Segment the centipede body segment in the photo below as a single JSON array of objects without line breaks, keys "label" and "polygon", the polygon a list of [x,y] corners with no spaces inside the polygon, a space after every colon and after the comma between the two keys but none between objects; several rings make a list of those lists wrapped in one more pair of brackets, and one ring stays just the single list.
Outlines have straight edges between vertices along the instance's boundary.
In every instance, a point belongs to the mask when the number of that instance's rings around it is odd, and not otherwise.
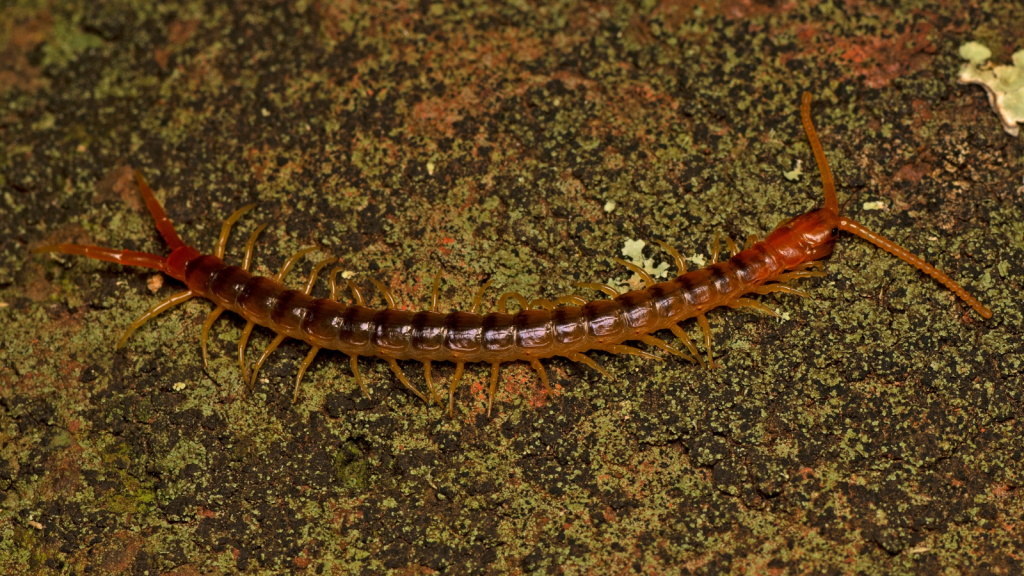
[{"label": "centipede body segment", "polygon": [[[438,312],[436,279],[429,309],[417,312],[396,309],[393,297],[385,286],[375,281],[388,305],[383,309],[370,308],[352,283],[353,304],[338,302],[337,268],[330,273],[330,298],[315,298],[310,295],[318,274],[337,259],[328,258],[316,264],[304,290],[289,289],[282,283],[293,265],[313,248],[298,251],[273,278],[254,275],[249,270],[254,244],[262,226],[249,238],[242,266],[229,265],[223,258],[231,226],[255,205],[243,206],[225,221],[214,254],[203,254],[183,242],[141,175],[136,171],[136,182],[159,232],[172,251],[168,257],[139,252],[73,244],[58,244],[39,247],[33,252],[57,252],[158,270],[184,283],[188,289],[157,304],[127,329],[119,347],[136,328],[165,310],[197,296],[212,301],[215,307],[202,326],[203,359],[207,362],[206,341],[212,325],[224,310],[236,313],[247,321],[239,347],[239,363],[244,381],[252,386],[262,365],[277,346],[289,337],[313,346],[298,370],[293,397],[297,400],[302,377],[320,349],[336,350],[350,356],[353,375],[365,395],[370,393],[358,370],[359,356],[377,357],[387,362],[403,386],[425,402],[443,405],[441,394],[432,377],[431,362],[453,362],[457,369],[447,392],[448,411],[452,412],[458,385],[467,363],[488,363],[492,366],[487,406],[490,413],[499,379],[500,364],[526,360],[536,369],[545,389],[549,386],[541,360],[559,355],[611,375],[585,353],[592,350],[659,358],[625,343],[634,340],[704,366],[701,352],[679,324],[693,317],[701,329],[708,367],[715,367],[707,312],[717,307],[752,308],[774,315],[774,311],[747,295],[778,292],[807,297],[807,293],[786,284],[801,278],[821,276],[821,260],[830,254],[839,231],[852,232],[921,270],[945,286],[987,320],[993,313],[946,275],[886,238],[841,215],[832,176],[810,117],[810,94],[804,93],[800,115],[823,179],[825,206],[782,223],[761,242],[751,236],[743,250],[727,238],[728,259],[718,262],[721,246],[716,236],[710,266],[687,272],[680,252],[661,242],[681,272],[669,281],[657,282],[635,264],[619,261],[642,279],[646,288],[620,294],[605,284],[584,283],[579,286],[606,293],[610,298],[588,301],[576,295],[530,301],[516,292],[500,295],[496,312],[478,313],[486,283],[476,297],[470,312]],[[248,336],[257,324],[277,333],[251,370],[244,359]],[[399,359],[423,362],[426,393],[417,388],[398,366]],[[681,341],[686,353],[653,335],[669,328]],[[520,310],[511,314],[506,307],[510,298],[518,302]]]}]

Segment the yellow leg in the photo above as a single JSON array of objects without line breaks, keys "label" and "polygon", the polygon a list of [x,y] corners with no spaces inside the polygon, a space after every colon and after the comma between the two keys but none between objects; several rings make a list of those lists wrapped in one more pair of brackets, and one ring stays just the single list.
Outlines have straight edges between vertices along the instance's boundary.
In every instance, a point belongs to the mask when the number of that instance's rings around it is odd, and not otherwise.
[{"label": "yellow leg", "polygon": [[384,358],[389,365],[391,369],[396,376],[405,387],[426,403],[429,403],[427,397],[425,396],[415,388],[393,358]]},{"label": "yellow leg", "polygon": [[714,369],[716,366],[713,359],[711,341],[711,335],[710,326],[706,317],[704,314],[697,314],[697,320],[702,330],[705,340],[705,344],[708,357],[708,367]]},{"label": "yellow leg", "polygon": [[255,243],[258,236],[268,225],[268,223],[263,223],[258,226],[251,234],[247,241],[244,255],[242,268],[247,271],[249,270],[251,263]]},{"label": "yellow leg", "polygon": [[247,383],[249,379],[249,373],[245,361],[245,351],[249,337],[255,325],[254,322],[249,321],[244,328],[239,342],[238,351],[238,358],[241,372],[242,372],[243,383]]},{"label": "yellow leg", "polygon": [[531,365],[537,372],[540,378],[542,386],[547,393],[552,393],[546,372],[539,360],[535,359],[530,360]]},{"label": "yellow leg", "polygon": [[740,252],[736,244],[731,238],[727,236],[725,240],[727,247],[730,253],[730,258],[735,256]]},{"label": "yellow leg", "polygon": [[157,304],[152,307],[142,316],[130,325],[116,345],[116,349],[123,347],[132,333],[146,322],[168,309],[191,299],[195,294],[191,291],[185,291],[174,295]]},{"label": "yellow leg", "polygon": [[705,365],[700,354],[695,345],[686,332],[678,325],[672,325],[668,327],[683,343],[691,353],[701,367],[704,369]]},{"label": "yellow leg", "polygon": [[569,360],[582,363],[588,366],[601,374],[610,380],[614,380],[614,377],[604,368],[595,361],[582,353],[571,353],[566,355]]},{"label": "yellow leg", "polygon": [[493,279],[488,279],[480,288],[474,298],[470,313],[476,313],[482,301],[483,296],[486,290],[492,283]]},{"label": "yellow leg", "polygon": [[[433,401],[443,408],[443,405],[433,384],[432,376],[431,363],[429,360],[424,363],[424,373],[427,386]],[[431,403],[429,400],[428,405]]]},{"label": "yellow leg", "polygon": [[600,291],[613,298],[619,296],[620,294],[617,290],[606,284],[602,283],[575,283],[575,286],[582,288],[588,288],[594,290]]},{"label": "yellow leg", "polygon": [[232,227],[244,214],[256,207],[255,203],[244,206],[237,210],[224,221],[215,251],[215,255],[219,258],[223,258],[226,248],[227,241]]},{"label": "yellow leg", "polygon": [[361,293],[356,285],[349,279],[348,285],[352,293],[354,301],[356,306],[365,306],[365,302]]},{"label": "yellow leg", "polygon": [[626,267],[640,277],[644,283],[646,288],[656,283],[654,279],[644,270],[640,267],[634,264],[618,258],[614,258],[616,262]]},{"label": "yellow leg", "polygon": [[713,245],[712,247],[710,264],[717,264],[720,253],[721,246],[720,241],[720,233],[716,232]]},{"label": "yellow leg", "polygon": [[338,261],[338,259],[334,257],[328,257],[315,264],[311,272],[305,288],[304,293],[308,295],[310,294],[319,275],[319,274],[325,266]]},{"label": "yellow leg", "polygon": [[507,308],[507,301],[510,297],[516,300],[519,304],[522,310],[529,310],[529,304],[524,296],[518,293],[513,292],[509,292],[501,295],[498,302],[498,308],[504,313],[508,313]]},{"label": "yellow leg", "polygon": [[752,291],[757,294],[763,295],[775,292],[780,292],[794,295],[802,297],[810,297],[810,294],[804,291],[780,284],[772,284],[759,287]]},{"label": "yellow leg", "polygon": [[750,234],[747,238],[745,244],[744,249],[749,248],[758,242],[758,236],[755,234]]},{"label": "yellow leg", "polygon": [[651,335],[640,336],[641,341],[649,345],[657,347],[671,354],[678,356],[696,364],[697,360],[689,355],[684,353],[658,338]]},{"label": "yellow leg", "polygon": [[204,368],[208,368],[208,361],[207,342],[209,332],[213,324],[226,309],[218,305],[214,310],[210,312],[203,324],[201,334],[201,347],[204,364]]},{"label": "yellow leg", "polygon": [[568,296],[563,296],[555,300],[554,304],[557,306],[563,304],[567,304],[577,306],[582,306],[587,304],[587,300],[581,296],[575,295],[566,295]]},{"label": "yellow leg", "polygon": [[441,273],[439,269],[434,277],[433,282],[432,294],[431,299],[430,311],[435,312],[438,310],[439,298],[439,284]]},{"label": "yellow leg", "polygon": [[663,249],[671,255],[680,274],[686,273],[686,268],[685,261],[681,254],[673,247],[661,241],[655,240],[656,243],[660,245]]},{"label": "yellow leg", "polygon": [[380,290],[384,297],[387,304],[387,308],[392,309],[396,308],[396,302],[391,292],[381,283],[375,279],[371,278],[370,277],[370,281]]},{"label": "yellow leg", "polygon": [[253,369],[249,383],[250,390],[254,389],[255,382],[258,374],[262,366],[269,356],[284,340],[286,336],[282,334],[275,335],[275,337],[265,349],[259,358]]},{"label": "yellow leg", "polygon": [[758,301],[746,298],[738,298],[726,304],[728,307],[736,309],[745,307],[757,309],[775,317],[780,317],[777,313],[769,307]]},{"label": "yellow leg", "polygon": [[492,406],[498,382],[500,363],[492,363],[492,371],[488,397],[487,409],[488,418],[491,417]]},{"label": "yellow leg", "polygon": [[601,347],[601,349],[614,354],[623,354],[634,355],[642,358],[661,361],[661,358],[638,349],[627,345],[617,344],[612,345],[606,345]]},{"label": "yellow leg", "polygon": [[297,375],[293,392],[293,404],[297,403],[298,400],[300,384],[304,374],[315,358],[321,347],[317,346],[313,346],[300,366]]},{"label": "yellow leg", "polygon": [[453,376],[449,392],[449,416],[452,417],[454,413],[454,400],[456,391],[464,374],[465,362],[456,362],[456,370]]},{"label": "yellow leg", "polygon": [[286,260],[277,274],[274,279],[279,282],[282,282],[294,265],[300,259],[308,253],[319,250],[319,248],[315,246],[311,246],[299,250]]},{"label": "yellow leg", "polygon": [[364,395],[368,399],[372,398],[362,378],[358,368],[358,355],[354,355],[350,357],[350,366],[357,383]]}]

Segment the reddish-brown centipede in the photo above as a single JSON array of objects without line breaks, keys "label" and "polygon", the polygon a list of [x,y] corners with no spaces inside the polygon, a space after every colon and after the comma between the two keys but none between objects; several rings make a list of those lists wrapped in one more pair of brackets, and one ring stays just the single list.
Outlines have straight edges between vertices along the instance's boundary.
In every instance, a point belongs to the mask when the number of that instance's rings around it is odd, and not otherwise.
[{"label": "reddish-brown centipede", "polygon": [[[58,252],[159,270],[186,284],[188,289],[160,302],[127,328],[119,347],[137,327],[165,310],[199,295],[217,305],[203,325],[201,341],[205,363],[209,327],[227,309],[248,320],[239,344],[239,365],[250,387],[265,359],[286,337],[301,340],[313,346],[298,370],[294,392],[296,399],[302,376],[321,348],[335,349],[349,355],[354,376],[365,394],[369,394],[357,368],[358,356],[375,356],[387,361],[399,380],[413,393],[427,402],[442,402],[431,378],[431,361],[454,361],[457,369],[447,393],[450,412],[465,363],[486,362],[492,365],[488,407],[490,413],[501,363],[525,359],[537,370],[544,388],[549,386],[540,360],[560,355],[609,374],[584,353],[595,350],[655,357],[623,343],[634,339],[703,365],[700,353],[678,323],[694,317],[702,329],[708,363],[714,366],[709,325],[704,313],[719,306],[756,308],[774,314],[768,307],[744,295],[782,292],[805,296],[804,292],[784,284],[793,279],[823,275],[820,260],[830,254],[839,230],[849,231],[918,268],[947,287],[985,319],[993,313],[946,275],[884,237],[839,214],[839,207],[830,169],[810,118],[810,94],[803,94],[801,117],[822,177],[825,206],[782,223],[761,242],[751,237],[743,251],[727,238],[731,258],[719,263],[717,238],[710,266],[688,273],[679,252],[660,242],[681,270],[679,276],[659,284],[637,265],[620,261],[643,279],[646,288],[621,294],[604,284],[580,284],[607,293],[612,299],[588,301],[577,295],[531,302],[512,292],[499,297],[498,312],[477,314],[485,284],[468,312],[438,313],[436,278],[430,310],[415,312],[394,309],[394,300],[384,286],[375,282],[389,304],[382,310],[367,307],[353,286],[354,306],[337,302],[336,268],[330,275],[331,298],[314,298],[309,295],[320,271],[336,259],[323,260],[315,266],[304,291],[288,289],[281,282],[294,263],[314,248],[304,249],[288,259],[275,278],[254,276],[248,272],[258,227],[248,241],[242,267],[230,266],[222,260],[231,226],[254,205],[243,206],[224,222],[214,255],[204,255],[182,241],[141,175],[136,171],[137,184],[160,233],[172,251],[168,257],[87,245],[59,244],[38,247],[33,252]],[[272,329],[277,335],[249,372],[244,356],[249,333],[256,324]],[[428,393],[421,393],[398,367],[397,360],[422,361]],[[652,334],[666,328],[678,335],[690,354],[683,353]],[[510,296],[519,302],[522,310],[510,315],[504,306]]]}]

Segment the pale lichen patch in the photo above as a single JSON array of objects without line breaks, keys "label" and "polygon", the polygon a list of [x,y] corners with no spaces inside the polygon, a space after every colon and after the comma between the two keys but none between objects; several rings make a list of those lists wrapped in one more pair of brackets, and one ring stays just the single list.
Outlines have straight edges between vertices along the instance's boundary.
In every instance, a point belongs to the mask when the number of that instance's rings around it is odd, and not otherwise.
[{"label": "pale lichen patch", "polygon": [[962,84],[978,84],[984,88],[990,103],[1000,120],[1005,131],[1014,136],[1020,135],[1019,123],[1024,123],[1024,50],[1020,50],[1012,55],[1013,65],[995,65],[987,60],[992,54],[987,48],[976,42],[970,42],[960,47],[960,56],[969,61],[961,67],[957,81]]}]

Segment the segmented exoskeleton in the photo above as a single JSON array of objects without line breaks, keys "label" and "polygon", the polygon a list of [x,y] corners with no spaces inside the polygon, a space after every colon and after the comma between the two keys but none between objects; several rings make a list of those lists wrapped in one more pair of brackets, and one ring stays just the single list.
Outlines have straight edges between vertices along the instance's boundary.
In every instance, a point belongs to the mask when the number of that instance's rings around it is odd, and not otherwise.
[{"label": "segmented exoskeleton", "polygon": [[[540,360],[558,355],[588,365],[606,376],[610,374],[584,354],[592,349],[657,358],[624,342],[637,340],[702,365],[701,353],[678,323],[694,317],[701,328],[708,365],[714,367],[709,323],[704,313],[719,306],[750,307],[774,314],[771,309],[745,295],[781,292],[804,296],[808,294],[785,284],[794,279],[823,275],[820,260],[830,254],[839,230],[849,231],[902,259],[942,283],[987,320],[993,313],[946,275],[894,243],[839,214],[839,207],[830,170],[810,118],[810,94],[804,93],[800,114],[823,180],[825,206],[782,223],[761,242],[752,236],[742,251],[729,239],[730,259],[718,263],[719,244],[716,238],[710,266],[687,273],[682,256],[674,249],[662,243],[680,270],[680,276],[657,284],[641,267],[619,260],[646,282],[646,288],[621,294],[605,284],[580,284],[606,293],[611,299],[588,301],[579,296],[529,302],[521,294],[509,293],[499,297],[498,312],[478,314],[485,283],[468,312],[438,313],[436,277],[430,310],[415,312],[396,309],[390,291],[374,280],[389,305],[384,310],[367,307],[357,289],[350,283],[355,301],[351,306],[337,301],[336,267],[330,274],[331,298],[314,298],[309,295],[320,271],[337,260],[331,257],[316,264],[303,291],[290,289],[281,283],[294,262],[316,248],[305,248],[289,258],[274,278],[255,276],[248,271],[259,227],[248,240],[242,266],[229,265],[222,260],[231,226],[255,205],[243,206],[225,221],[214,254],[206,256],[182,241],[140,173],[135,174],[141,194],[171,252],[167,258],[152,254],[84,245],[58,244],[39,247],[33,252],[58,252],[159,270],[186,284],[187,289],[159,303],[127,328],[119,348],[137,327],[169,308],[197,296],[211,300],[216,306],[204,323],[201,338],[204,361],[209,328],[225,309],[236,313],[247,320],[238,348],[239,367],[251,387],[265,359],[286,337],[301,340],[312,346],[296,377],[294,396],[296,400],[302,376],[320,349],[327,348],[347,353],[357,383],[368,397],[369,392],[358,371],[357,357],[374,356],[385,360],[405,387],[425,401],[443,403],[431,376],[431,361],[455,362],[456,372],[447,391],[449,413],[466,363],[485,362],[492,365],[487,413],[491,410],[501,362],[528,361],[536,369],[546,390],[549,384]],[[245,361],[246,343],[254,325],[266,326],[277,334],[250,371]],[[416,388],[397,365],[398,359],[423,362],[427,394]],[[665,328],[679,336],[689,355],[652,335]],[[504,306],[509,298],[517,299],[522,310],[511,315]]]}]

